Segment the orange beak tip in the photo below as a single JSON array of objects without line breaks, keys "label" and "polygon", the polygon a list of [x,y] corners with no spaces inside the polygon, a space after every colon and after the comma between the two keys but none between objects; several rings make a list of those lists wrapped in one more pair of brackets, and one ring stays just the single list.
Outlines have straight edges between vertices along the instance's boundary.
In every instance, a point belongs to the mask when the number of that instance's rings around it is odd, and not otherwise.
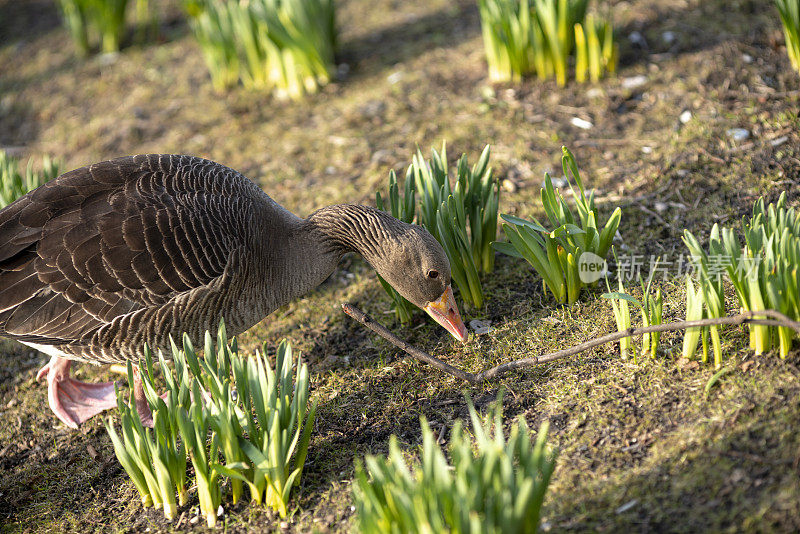
[{"label": "orange beak tip", "polygon": [[452,292],[452,288],[449,286],[437,300],[429,302],[424,308],[429,315],[456,338],[463,343],[467,342],[469,338],[469,333],[461,317]]}]

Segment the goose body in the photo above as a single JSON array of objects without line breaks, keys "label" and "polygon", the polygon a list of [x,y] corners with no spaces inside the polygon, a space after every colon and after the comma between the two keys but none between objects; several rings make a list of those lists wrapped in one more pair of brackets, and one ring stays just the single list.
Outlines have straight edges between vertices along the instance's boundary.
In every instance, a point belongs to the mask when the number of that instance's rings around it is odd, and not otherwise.
[{"label": "goose body", "polygon": [[[42,371],[58,390],[50,394],[50,405],[61,419],[58,386],[67,384],[66,398],[81,397],[81,384],[68,377],[70,359],[105,364],[139,359],[145,343],[157,348],[168,349],[170,335],[176,338],[185,332],[197,342],[223,318],[233,335],[242,332],[284,304],[316,287],[332,273],[344,252],[357,251],[404,296],[427,311],[460,340],[467,334],[452,300],[449,263],[439,243],[423,228],[401,222],[370,207],[351,205],[329,206],[303,219],[284,209],[242,174],[212,161],[190,156],[166,155],[139,155],[102,162],[65,173],[0,210],[0,335],[17,340],[54,357]],[[79,407],[67,406],[67,422],[72,427],[86,418]],[[84,391],[91,400],[108,392]]]}]

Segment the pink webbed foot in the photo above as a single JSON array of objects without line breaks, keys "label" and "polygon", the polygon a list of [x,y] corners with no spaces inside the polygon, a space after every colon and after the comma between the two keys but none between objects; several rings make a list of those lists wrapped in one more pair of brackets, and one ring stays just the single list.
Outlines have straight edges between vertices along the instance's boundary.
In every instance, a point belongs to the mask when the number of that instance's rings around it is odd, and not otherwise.
[{"label": "pink webbed foot", "polygon": [[[154,424],[153,415],[146,397],[143,386],[139,369],[138,367],[133,367],[133,384],[130,385],[133,389],[134,402],[142,423],[146,427],[153,428]],[[160,395],[161,398],[166,401],[170,393],[166,392]]]},{"label": "pink webbed foot", "polygon": [[116,396],[113,382],[97,383],[86,383],[74,379],[70,376],[71,360],[55,356],[37,372],[37,381],[47,376],[49,405],[57,417],[69,427],[77,429],[78,425],[101,412],[116,406]]}]

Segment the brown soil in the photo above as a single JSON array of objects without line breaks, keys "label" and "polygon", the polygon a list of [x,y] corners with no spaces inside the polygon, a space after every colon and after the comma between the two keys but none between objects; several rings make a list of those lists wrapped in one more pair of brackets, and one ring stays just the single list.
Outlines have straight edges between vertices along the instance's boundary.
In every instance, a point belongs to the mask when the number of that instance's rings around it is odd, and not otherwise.
[{"label": "brown soil", "polygon": [[[467,151],[473,161],[488,142],[497,176],[514,184],[501,198],[501,212],[540,217],[537,200],[544,171],[560,177],[560,145],[571,147],[605,217],[617,204],[623,207],[620,250],[670,258],[682,252],[684,227],[703,237],[714,222],[736,224],[761,194],[773,201],[785,189],[797,203],[800,157],[798,77],[785,54],[777,11],[769,0],[635,0],[610,2],[621,46],[619,76],[593,86],[528,80],[517,86],[488,85],[476,2],[349,0],[337,4],[343,77],[303,102],[287,104],[240,89],[219,96],[212,91],[205,67],[176,1],[161,7],[160,40],[146,45],[127,45],[118,56],[77,59],[53,2],[0,0],[0,146],[24,157],[48,154],[61,158],[68,169],[121,155],[148,152],[187,153],[208,157],[243,171],[288,209],[304,215],[321,206],[339,202],[371,202],[392,168],[403,170],[417,144],[425,151],[446,139],[451,159]],[[505,386],[505,417],[526,416],[534,429],[544,419],[551,420],[551,440],[562,451],[545,506],[545,527],[553,531],[742,531],[786,532],[800,530],[800,399],[798,355],[752,357],[742,329],[728,329],[723,337],[728,363],[736,368],[704,396],[712,367],[676,362],[682,338],[665,335],[659,358],[638,363],[620,361],[616,346],[603,347],[571,361],[551,364],[469,391],[482,408]],[[410,327],[396,324],[373,272],[358,258],[350,256],[322,287],[273,314],[239,340],[248,349],[288,337],[312,365],[314,393],[321,402],[303,483],[287,525],[257,506],[226,504],[225,530],[349,531],[352,527],[350,487],[355,455],[384,452],[391,433],[410,449],[420,441],[418,417],[424,414],[437,431],[466,415],[462,383],[409,359],[341,314],[338,303],[351,301],[418,346],[471,371],[574,344],[615,329],[609,304],[590,291],[572,309],[557,308],[524,262],[499,256],[495,273],[484,280],[487,302],[483,310],[463,310],[465,318],[489,318],[496,330],[462,347],[420,315]],[[12,342],[0,343],[0,522],[3,532],[204,530],[202,522],[193,523],[197,496],[172,524],[158,511],[142,509],[136,491],[117,462],[99,418],[71,432],[47,410],[46,388],[33,379],[46,358]],[[666,320],[683,317],[682,280],[664,280]],[[110,379],[109,371],[78,365],[78,377],[88,380]],[[748,129],[749,139],[737,143],[727,133],[730,128]],[[589,131],[571,125],[574,116],[594,123]],[[625,88],[633,76],[646,76],[643,86]],[[628,39],[634,31],[644,37],[644,46]],[[678,119],[685,110],[692,113],[686,125]]]}]

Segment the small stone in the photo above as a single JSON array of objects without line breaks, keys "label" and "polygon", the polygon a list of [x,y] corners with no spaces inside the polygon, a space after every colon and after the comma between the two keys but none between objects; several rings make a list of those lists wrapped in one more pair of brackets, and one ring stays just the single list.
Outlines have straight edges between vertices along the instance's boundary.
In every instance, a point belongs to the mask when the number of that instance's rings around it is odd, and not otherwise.
[{"label": "small stone", "polygon": [[619,507],[615,510],[615,513],[619,515],[631,509],[638,504],[638,500],[637,499],[633,499]]},{"label": "small stone", "polygon": [[518,187],[512,180],[508,179],[504,179],[502,183],[502,186],[504,190],[508,192],[513,193],[517,191]]},{"label": "small stone", "polygon": [[629,39],[632,44],[637,45],[643,47],[647,47],[647,42],[643,35],[638,31],[634,31],[629,34]]},{"label": "small stone", "polygon": [[654,205],[655,210],[659,213],[662,213],[667,210],[669,206],[666,203],[662,202],[655,202]]},{"label": "small stone", "polygon": [[743,128],[734,128],[726,130],[726,134],[727,136],[738,142],[746,140],[750,137],[750,132]]},{"label": "small stone", "polygon": [[729,481],[733,484],[737,484],[738,483],[745,478],[745,472],[739,468],[735,468],[731,473],[729,477]]},{"label": "small stone", "polygon": [[487,320],[472,319],[469,324],[470,326],[477,335],[481,335],[488,334],[492,330],[490,327],[491,321]]},{"label": "small stone", "polygon": [[385,102],[381,100],[374,99],[367,102],[359,107],[359,110],[362,115],[368,118],[373,118],[381,116],[385,111],[387,106]]},{"label": "small stone", "polygon": [[777,147],[780,146],[788,141],[789,137],[785,135],[777,138],[770,141],[770,145],[773,147]]},{"label": "small stone", "polygon": [[676,171],[676,175],[681,178],[684,178],[689,175],[689,170],[685,169],[680,169]]},{"label": "small stone", "polygon": [[401,71],[397,71],[387,76],[387,82],[392,85],[394,85],[401,81],[405,74]]},{"label": "small stone", "polygon": [[[328,141],[332,144],[336,146],[345,146],[350,144],[351,140],[345,137],[332,135],[328,137]],[[298,151],[295,155],[302,153],[303,151],[302,147],[298,146],[294,149]]]},{"label": "small stone", "polygon": [[480,88],[480,92],[481,96],[484,100],[491,100],[496,97],[496,93],[493,87],[487,85]]},{"label": "small stone", "polygon": [[646,76],[642,75],[637,75],[635,76],[627,77],[622,80],[621,84],[623,88],[628,89],[635,89],[640,87],[644,85],[648,80]]},{"label": "small stone", "polygon": [[653,147],[647,146],[643,146],[641,149],[642,153],[647,154],[651,154],[653,151]]},{"label": "small stone", "polygon": [[327,166],[325,169],[325,173],[329,175],[337,174],[336,173],[337,171],[336,167],[332,166]]},{"label": "small stone", "polygon": [[583,129],[587,130],[593,128],[593,124],[589,121],[582,119],[578,117],[573,117],[570,122],[574,126]]},{"label": "small stone", "polygon": [[674,43],[677,39],[677,38],[676,34],[672,31],[666,31],[662,33],[662,38],[664,42],[668,45],[670,45]]},{"label": "small stone", "polygon": [[285,521],[280,522],[280,526],[281,530],[288,530],[289,528],[289,523]]},{"label": "small stone", "polygon": [[586,96],[591,99],[603,97],[605,93],[604,92],[602,88],[598,87],[593,87],[586,91]]},{"label": "small stone", "polygon": [[221,504],[218,508],[217,512],[217,516],[219,517],[223,515],[224,511],[224,510]]},{"label": "small stone", "polygon": [[113,64],[118,60],[119,56],[119,52],[112,52],[108,53],[104,53],[98,56],[97,60],[100,65],[106,67],[104,66],[109,66]]},{"label": "small stone", "polygon": [[371,163],[382,164],[387,164],[391,162],[392,151],[388,149],[380,149],[372,154],[371,159]]},{"label": "small stone", "polygon": [[199,516],[194,516],[188,521],[192,524],[196,524],[199,520]]},{"label": "small stone", "polygon": [[336,73],[336,79],[342,80],[346,78],[350,71],[350,66],[346,63],[342,63],[337,66]]},{"label": "small stone", "polygon": [[682,124],[686,124],[691,120],[692,116],[692,112],[688,110],[684,110],[679,117],[679,119]]},{"label": "small stone", "polygon": [[751,55],[744,53],[746,54],[742,54],[742,59],[744,63],[749,64],[753,62],[753,58]]}]

